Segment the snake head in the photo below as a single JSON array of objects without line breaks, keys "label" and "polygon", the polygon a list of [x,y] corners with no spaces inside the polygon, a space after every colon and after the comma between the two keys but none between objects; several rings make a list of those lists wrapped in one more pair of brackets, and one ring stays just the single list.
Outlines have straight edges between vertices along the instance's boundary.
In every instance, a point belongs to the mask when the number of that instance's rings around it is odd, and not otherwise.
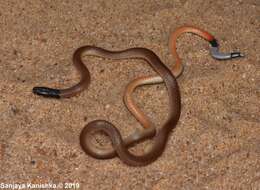
[{"label": "snake head", "polygon": [[244,57],[244,54],[243,54],[239,52],[235,52],[231,53],[231,58],[235,58]]},{"label": "snake head", "polygon": [[39,95],[46,97],[56,98],[60,98],[60,90],[56,89],[54,89],[46,87],[34,87],[33,89],[33,93]]},{"label": "snake head", "polygon": [[244,55],[243,54],[239,52],[225,53],[219,52],[219,46],[216,39],[212,39],[214,40],[210,41],[211,47],[210,52],[212,57],[219,60],[227,60],[237,58],[244,57]]},{"label": "snake head", "polygon": [[243,54],[239,52],[225,53],[219,52],[219,51],[218,47],[211,47],[211,51],[210,49],[211,55],[212,57],[219,60],[227,60],[237,58],[244,57],[244,55]]}]

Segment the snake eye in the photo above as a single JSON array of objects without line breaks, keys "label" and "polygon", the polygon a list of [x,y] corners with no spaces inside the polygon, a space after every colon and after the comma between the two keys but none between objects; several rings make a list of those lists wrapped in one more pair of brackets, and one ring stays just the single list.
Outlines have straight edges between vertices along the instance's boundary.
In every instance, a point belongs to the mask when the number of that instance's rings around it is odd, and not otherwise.
[{"label": "snake eye", "polygon": [[56,89],[54,89],[46,87],[34,87],[33,89],[33,93],[39,95],[46,97],[56,98],[60,98],[60,90]]}]

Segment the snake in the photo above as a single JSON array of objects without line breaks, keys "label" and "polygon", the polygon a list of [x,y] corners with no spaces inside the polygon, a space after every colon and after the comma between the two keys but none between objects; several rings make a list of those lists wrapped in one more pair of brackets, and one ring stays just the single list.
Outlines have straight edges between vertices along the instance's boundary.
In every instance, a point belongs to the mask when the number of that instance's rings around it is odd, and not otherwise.
[{"label": "snake", "polygon": [[[34,87],[33,92],[38,95],[55,98],[68,98],[76,95],[88,87],[90,83],[90,75],[89,71],[82,61],[80,56],[84,53],[94,56],[115,59],[140,58],[146,60],[160,76],[155,76],[141,77],[135,80],[128,85],[125,92],[124,101],[129,110],[143,126],[146,129],[142,131],[136,131],[123,140],[118,130],[109,122],[102,120],[93,121],[85,126],[80,135],[80,143],[83,150],[88,154],[96,158],[103,159],[112,158],[118,155],[122,161],[129,165],[138,166],[146,165],[154,161],[162,154],[170,131],[175,127],[180,116],[180,95],[175,76],[177,77],[182,73],[183,67],[180,59],[176,51],[176,40],[181,34],[187,32],[197,34],[210,42],[211,46],[211,54],[213,58],[220,59],[230,59],[244,56],[238,52],[230,53],[220,53],[218,49],[218,43],[212,35],[201,29],[190,26],[183,26],[178,29],[171,35],[170,46],[176,61],[171,73],[163,64],[155,53],[145,48],[133,48],[121,51],[110,51],[94,46],[84,46],[76,50],[73,55],[73,64],[79,72],[81,76],[80,82],[70,88],[64,89],[57,89],[46,87]],[[131,95],[135,89],[139,86],[147,84],[156,84],[161,83],[165,81],[168,90],[170,102],[170,113],[169,118],[163,127],[157,132],[155,127],[143,113],[138,108],[131,97]],[[103,131],[111,138],[113,149],[102,149],[91,146],[90,138],[92,132],[97,132],[99,131]],[[152,137],[154,137],[153,146],[146,155],[138,156],[134,155],[128,151],[128,148],[136,143]],[[169,82],[170,77],[173,82]]]}]

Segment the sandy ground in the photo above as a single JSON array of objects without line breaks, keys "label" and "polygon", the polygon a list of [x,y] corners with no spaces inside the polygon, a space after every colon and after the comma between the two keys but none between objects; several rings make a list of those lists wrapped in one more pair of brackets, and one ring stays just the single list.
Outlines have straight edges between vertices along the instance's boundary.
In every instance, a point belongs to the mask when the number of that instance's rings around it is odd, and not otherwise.
[{"label": "sandy ground", "polygon": [[[234,1],[174,0],[142,0],[66,1],[35,0],[22,1],[0,0],[0,11],[0,145],[1,183],[58,183],[63,182],[80,183],[80,189],[125,189],[169,190],[176,189],[227,189],[260,190],[260,130],[259,89],[260,71],[259,67],[260,53],[259,35],[260,23],[260,4],[258,0]],[[175,63],[168,50],[168,40],[170,32],[185,24],[193,25],[206,29],[215,35],[221,45],[221,51],[239,50],[245,54],[246,58],[229,61],[216,61],[209,56],[208,43],[193,35],[183,35],[178,42],[178,51],[185,65],[185,71],[178,80],[182,98],[182,111],[180,121],[170,137],[163,155],[151,165],[140,168],[128,167],[117,158],[109,160],[97,160],[85,154],[79,146],[79,135],[84,125],[95,119],[107,119],[118,127],[124,136],[141,127],[126,109],[122,101],[122,95],[127,84],[136,77],[153,73],[152,69],[142,61],[138,60],[115,61],[84,56],[84,60],[91,72],[92,82],[89,89],[77,96],[69,99],[45,99],[31,93],[31,89],[38,84],[53,87],[67,87],[78,81],[78,75],[72,65],[71,57],[76,48],[85,45],[94,45],[113,50],[118,50],[137,46],[153,49],[169,67]],[[160,127],[167,119],[168,99],[164,85],[157,85],[138,89],[134,96],[139,105]],[[151,142],[146,142],[133,150],[138,152]]]}]

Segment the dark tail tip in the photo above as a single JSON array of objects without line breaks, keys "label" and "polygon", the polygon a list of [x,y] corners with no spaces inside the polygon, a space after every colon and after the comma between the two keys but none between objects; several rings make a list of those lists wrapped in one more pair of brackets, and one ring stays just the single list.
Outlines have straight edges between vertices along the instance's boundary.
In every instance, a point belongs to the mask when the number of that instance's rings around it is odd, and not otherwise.
[{"label": "dark tail tip", "polygon": [[56,98],[60,98],[60,90],[56,89],[54,89],[46,87],[34,87],[32,91],[33,91],[34,94],[40,95],[46,97]]}]

